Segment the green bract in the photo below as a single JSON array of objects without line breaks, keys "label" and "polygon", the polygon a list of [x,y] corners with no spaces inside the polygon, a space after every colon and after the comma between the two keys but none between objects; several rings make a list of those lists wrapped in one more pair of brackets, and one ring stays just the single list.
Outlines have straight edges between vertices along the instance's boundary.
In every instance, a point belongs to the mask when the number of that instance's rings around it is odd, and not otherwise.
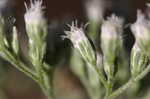
[{"label": "green bract", "polygon": [[131,73],[133,77],[135,77],[143,71],[147,65],[149,60],[148,56],[144,53],[143,54],[140,48],[139,48],[137,44],[136,43],[132,49],[131,56]]}]

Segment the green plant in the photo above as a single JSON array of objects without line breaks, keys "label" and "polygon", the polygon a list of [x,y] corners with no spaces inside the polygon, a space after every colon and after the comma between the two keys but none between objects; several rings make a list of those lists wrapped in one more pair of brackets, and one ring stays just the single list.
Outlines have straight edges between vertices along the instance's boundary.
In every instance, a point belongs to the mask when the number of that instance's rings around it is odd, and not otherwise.
[{"label": "green plant", "polygon": [[[149,54],[150,34],[149,35],[150,27],[150,20],[146,18],[144,14],[141,13],[141,11],[138,11],[137,17],[137,21],[133,24],[131,25],[131,29],[135,36],[136,40],[131,52],[130,68],[131,76],[128,82],[125,84],[116,89],[114,89],[114,84],[116,83],[116,79],[117,73],[118,72],[117,67],[121,67],[121,65],[123,65],[127,67],[128,61],[127,61],[123,44],[123,19],[114,15],[113,15],[102,22],[101,31],[101,35],[99,39],[101,40],[101,48],[102,52],[100,56],[101,56],[102,60],[98,60],[101,58],[98,58],[99,54],[97,51],[97,49],[95,50],[88,38],[85,34],[85,29],[84,31],[83,27],[79,27],[77,26],[77,22],[73,22],[69,27],[70,27],[70,31],[66,31],[67,36],[65,37],[69,39],[70,39],[73,45],[77,52],[79,52],[86,64],[88,66],[96,72],[100,81],[104,87],[105,91],[105,97],[102,96],[103,98],[108,99],[114,99],[126,90],[132,85],[137,83],[145,76],[150,72],[149,58],[150,58]],[[83,81],[84,82],[86,81],[83,75],[79,75]],[[98,97],[94,98],[95,93],[94,95],[93,93],[91,97],[93,99],[99,99]],[[88,87],[87,85],[85,85],[88,91],[90,86],[88,83]],[[98,64],[99,61],[102,61],[101,64]],[[95,45],[95,48],[97,48],[97,45]],[[103,72],[104,69],[105,75]],[[85,71],[80,71],[83,72]],[[105,76],[106,73],[106,78]]]},{"label": "green plant", "polygon": [[[123,43],[123,34],[124,22],[122,18],[113,15],[102,21],[101,30],[101,34],[98,38],[102,42],[97,44],[97,40],[94,40],[98,37],[91,37],[94,42],[92,42],[90,40],[85,33],[85,28],[77,26],[77,22],[73,22],[69,26],[71,31],[66,31],[66,35],[63,37],[70,39],[73,44],[75,50],[74,51],[76,55],[75,51],[79,52],[84,61],[79,58],[80,62],[76,61],[82,65],[86,65],[87,72],[89,79],[84,72],[85,68],[81,66],[78,70],[78,74],[90,95],[91,99],[98,99],[102,98],[109,99],[114,99],[122,93],[128,88],[142,79],[150,71],[150,67],[149,60],[150,56],[149,52],[150,50],[149,46],[150,42],[150,20],[145,17],[139,10],[137,16],[137,21],[131,25],[131,29],[135,36],[136,40],[131,52],[130,69],[131,76],[128,82],[115,90],[114,86],[116,82],[116,77],[118,72],[117,67],[122,67],[127,66],[128,62],[126,58]],[[28,66],[20,57],[20,47],[17,33],[17,29],[14,25],[13,29],[12,40],[8,40],[8,39],[5,33],[5,28],[6,24],[4,18],[0,15],[0,53],[1,57],[8,61],[19,70],[24,73],[38,83],[41,88],[45,94],[49,99],[54,99],[53,84],[53,74],[54,68],[45,62],[44,57],[46,50],[46,37],[48,32],[47,29],[48,25],[46,20],[43,15],[43,11],[42,0],[31,2],[31,6],[29,8],[26,4],[26,12],[24,17],[25,19],[26,29],[28,37],[28,46],[27,61],[29,62]],[[100,23],[101,22],[95,22],[100,18],[98,16],[97,20],[92,21],[91,20],[92,24],[90,32],[94,32],[94,35],[90,36],[97,36],[96,30]],[[103,53],[100,53],[98,45],[100,47]],[[104,92],[100,91],[104,89]]]},{"label": "green plant", "polygon": [[49,99],[53,99],[52,84],[52,79],[53,69],[45,62],[44,58],[46,47],[46,41],[45,41],[47,34],[47,23],[43,15],[43,10],[42,1],[40,0],[38,1],[31,2],[31,6],[29,7],[28,8],[26,4],[26,12],[24,18],[25,16],[26,29],[29,40],[28,47],[28,54],[27,52],[28,60],[29,64],[31,64],[31,66],[27,66],[20,57],[20,48],[18,40],[17,30],[15,26],[14,25],[13,30],[12,40],[13,41],[9,42],[6,37],[5,28],[6,24],[4,19],[1,15],[0,20],[0,54],[4,59],[8,61],[14,66],[21,71],[31,78],[39,84],[45,94]]}]

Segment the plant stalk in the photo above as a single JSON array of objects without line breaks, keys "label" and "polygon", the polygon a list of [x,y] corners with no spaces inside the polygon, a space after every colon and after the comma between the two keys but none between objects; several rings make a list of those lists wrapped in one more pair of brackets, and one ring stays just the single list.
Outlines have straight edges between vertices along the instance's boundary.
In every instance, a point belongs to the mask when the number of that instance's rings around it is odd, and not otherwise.
[{"label": "plant stalk", "polygon": [[133,84],[137,82],[146,76],[150,71],[150,64],[145,68],[146,69],[134,78],[132,78],[124,85],[115,91],[110,95],[108,99],[113,99],[120,95],[122,93],[127,89]]}]

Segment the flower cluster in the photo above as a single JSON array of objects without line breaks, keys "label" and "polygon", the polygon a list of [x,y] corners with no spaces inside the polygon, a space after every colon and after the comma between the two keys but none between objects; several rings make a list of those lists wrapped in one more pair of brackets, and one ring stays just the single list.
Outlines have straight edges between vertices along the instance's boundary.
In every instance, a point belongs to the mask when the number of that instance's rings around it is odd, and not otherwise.
[{"label": "flower cluster", "polygon": [[[150,56],[150,12],[148,12],[148,16],[144,15],[139,9],[137,13],[137,18],[136,22],[131,25],[131,30],[134,35],[136,40],[131,51],[130,58],[130,67],[131,75],[130,79],[126,84],[119,88],[115,90],[114,86],[117,76],[115,76],[116,72],[118,71],[117,67],[119,67],[120,73],[123,68],[129,67],[124,65],[125,61],[127,66],[128,64],[128,59],[124,58],[125,54],[123,42],[123,36],[124,22],[123,18],[117,16],[113,14],[105,20],[102,20],[101,29],[101,33],[97,33],[100,22],[103,17],[103,12],[105,7],[103,7],[103,3],[101,0],[93,0],[87,2],[87,10],[88,16],[93,26],[89,27],[94,35],[90,36],[85,34],[85,31],[83,27],[78,27],[77,20],[70,25],[68,25],[70,30],[65,32],[66,36],[63,36],[71,41],[75,50],[73,52],[78,51],[84,60],[84,61],[79,58],[76,53],[72,53],[82,62],[80,65],[87,65],[91,67],[81,68],[83,69],[77,67],[78,72],[83,72],[78,75],[82,75],[81,79],[85,85],[89,94],[93,97],[90,99],[102,99],[104,95],[100,89],[105,91],[106,95],[105,99],[114,99],[125,90],[135,83],[142,79],[146,74],[150,72],[150,66],[149,62]],[[17,28],[13,25],[12,37],[9,41],[5,34],[5,29],[6,23],[3,17],[0,15],[0,56],[11,63],[13,65],[19,70],[23,72],[37,82],[40,86],[45,94],[49,99],[53,99],[53,75],[54,71],[53,67],[49,66],[44,59],[44,56],[46,52],[46,37],[48,32],[47,29],[48,25],[44,16],[44,12],[43,11],[44,7],[42,5],[42,0],[31,0],[31,4],[29,7],[25,2],[26,12],[24,16],[28,41],[27,61],[29,62],[28,67],[20,57],[20,49],[18,37],[17,32],[18,34]],[[5,4],[4,0],[0,1],[0,8],[1,4]],[[79,63],[79,60],[74,62]],[[91,71],[91,68],[93,68],[94,71]],[[87,64],[81,64],[85,62]],[[100,87],[103,85],[105,87]],[[100,92],[102,93],[100,97]],[[100,3],[102,6],[99,6]],[[99,64],[101,68],[99,68]],[[148,6],[150,7],[149,3]],[[80,64],[75,64],[76,65]]]}]

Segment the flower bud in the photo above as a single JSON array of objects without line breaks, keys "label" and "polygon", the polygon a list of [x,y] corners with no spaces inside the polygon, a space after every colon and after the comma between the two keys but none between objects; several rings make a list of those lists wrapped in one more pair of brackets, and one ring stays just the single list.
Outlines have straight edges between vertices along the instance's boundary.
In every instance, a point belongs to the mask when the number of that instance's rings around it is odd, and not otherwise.
[{"label": "flower bud", "polygon": [[26,7],[28,6],[25,4],[26,8],[26,12],[24,16],[26,25],[26,28],[27,34],[29,38],[29,55],[33,64],[35,65],[40,62],[42,62],[43,58],[45,53],[46,45],[45,41],[47,33],[47,28],[46,19],[44,17],[43,9],[44,7],[42,5],[42,0],[36,0],[33,2],[32,0],[31,3],[30,7]]},{"label": "flower bud", "polygon": [[117,56],[119,56],[119,52],[122,50],[123,46],[122,35],[121,37],[123,30],[123,19],[118,17],[114,15],[110,16],[112,17],[108,17],[108,18],[102,25],[102,27],[101,32],[102,30],[101,37],[101,47],[103,52],[104,58],[104,67],[105,71],[108,76],[113,76],[115,72],[115,61]]},{"label": "flower bud", "polygon": [[75,25],[74,23],[74,21],[70,27],[70,31],[66,31],[67,36],[66,37],[70,39],[73,44],[74,48],[78,50],[76,51],[79,51],[85,61],[90,64],[95,65],[96,65],[96,58],[95,51],[94,51],[92,46],[90,42],[84,33],[84,30],[82,28],[78,28],[76,23]]},{"label": "flower bud", "polygon": [[147,52],[148,56],[150,56],[149,51],[150,53],[150,46],[149,48],[150,44],[150,20],[148,19],[146,19],[145,15],[139,10],[138,9],[137,15],[137,19],[135,23],[133,25],[132,23],[131,29],[134,34],[134,35],[136,39],[136,41],[137,47],[138,45],[142,52],[144,52],[146,54]]},{"label": "flower bud", "polygon": [[47,36],[46,30],[47,32],[47,28],[46,19],[44,17],[44,13],[43,11],[44,7],[42,5],[42,0],[35,0],[33,3],[32,0],[31,1],[30,7],[27,7],[26,2],[25,4],[26,8],[26,12],[24,16],[25,20],[27,33],[29,37],[29,38],[34,39],[34,38],[38,38],[40,37],[41,39],[45,39],[46,34]]}]

